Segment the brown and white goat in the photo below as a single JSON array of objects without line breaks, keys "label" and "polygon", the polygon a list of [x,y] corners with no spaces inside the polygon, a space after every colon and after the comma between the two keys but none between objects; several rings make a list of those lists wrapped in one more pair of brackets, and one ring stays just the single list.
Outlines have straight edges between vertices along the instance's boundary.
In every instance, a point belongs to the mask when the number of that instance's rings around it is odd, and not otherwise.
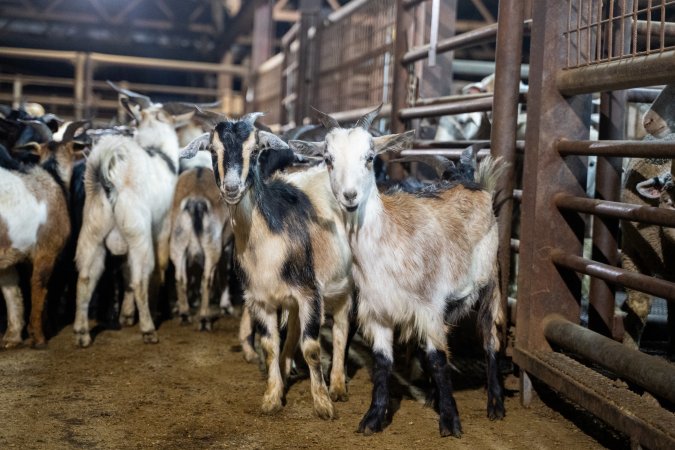
[{"label": "brown and white goat", "polygon": [[77,291],[77,307],[74,328],[77,346],[86,347],[91,344],[88,319],[89,302],[104,268],[106,248],[115,255],[126,255],[129,272],[129,288],[123,300],[120,322],[126,325],[132,325],[137,305],[139,316],[139,324],[145,343],[157,343],[158,337],[150,312],[148,298],[150,279],[154,272],[160,279],[169,261],[169,229],[167,217],[171,206],[178,173],[179,146],[175,128],[182,118],[175,118],[164,111],[161,104],[155,104],[149,98],[114,86],[120,93],[120,102],[137,121],[138,125],[132,137],[117,135],[103,136],[94,147],[88,160],[85,176],[86,197],[83,215],[83,222],[77,245],[76,260],[79,273]]},{"label": "brown and white goat", "polygon": [[[289,166],[296,157],[282,140],[272,134],[255,128],[254,123],[259,113],[254,113],[237,120],[226,120],[217,124],[209,139],[215,178],[224,199],[229,204],[235,239],[235,252],[242,271],[246,305],[262,327],[261,344],[266,353],[268,377],[262,408],[264,412],[271,413],[281,409],[285,382],[291,367],[292,358],[299,339],[303,356],[309,367],[314,410],[323,419],[334,417],[334,407],[331,400],[346,400],[345,369],[345,353],[352,299],[351,256],[339,208],[331,193],[326,168],[315,168],[290,174],[277,173],[278,169]],[[330,380],[330,393],[326,388],[321,367],[319,333],[325,309],[332,310],[334,319],[333,334],[333,362]],[[288,332],[279,363],[280,339],[276,312],[281,308],[288,312]]]},{"label": "brown and white goat", "polygon": [[323,142],[290,141],[292,146],[307,154],[322,155],[328,168],[333,193],[341,207],[353,257],[353,275],[359,293],[358,314],[360,328],[372,346],[374,363],[372,403],[357,429],[367,434],[383,429],[389,405],[389,379],[392,371],[394,330],[399,329],[403,340],[415,339],[426,352],[427,363],[437,388],[437,402],[440,414],[439,428],[442,436],[461,436],[461,425],[451,386],[446,335],[449,327],[469,312],[474,305],[479,304],[479,323],[487,356],[488,376],[488,398],[487,411],[489,419],[501,419],[504,415],[502,392],[498,376],[497,354],[500,345],[497,328],[502,319],[497,262],[498,234],[497,223],[493,210],[493,188],[499,172],[491,160],[483,161],[477,172],[477,181],[444,182],[411,194],[403,192],[379,194],[372,165],[376,155],[387,150],[400,150],[410,144],[414,132],[372,138],[367,131],[379,108],[360,119],[354,128],[344,129],[330,116],[320,113],[320,119],[330,131]]},{"label": "brown and white goat", "polygon": [[[198,317],[200,330],[211,330],[211,317],[209,303],[214,276],[225,246],[233,239],[228,208],[221,201],[220,192],[214,181],[210,155],[206,152],[200,152],[206,156],[204,164],[185,170],[178,178],[171,211],[170,257],[175,267],[177,296],[178,300],[178,312],[184,322],[188,322],[190,318],[188,296],[188,269],[190,265],[199,265],[203,270],[201,284],[201,302]],[[227,287],[221,294],[220,306],[223,310],[231,307]],[[202,158],[195,158],[187,161],[194,161]]]},{"label": "brown and white goat", "polygon": [[[13,160],[4,147],[0,148],[0,284],[7,307],[8,326],[1,345],[6,348],[17,346],[22,342],[21,334],[24,324],[23,301],[20,289],[16,265],[24,260],[32,263],[31,288],[31,312],[28,330],[31,344],[36,347],[44,347],[46,343],[43,331],[42,320],[48,284],[56,261],[70,236],[70,221],[68,211],[68,191],[74,162],[81,154],[84,144],[73,140],[74,132],[84,124],[78,121],[70,125],[60,142],[52,141],[42,144],[33,143],[32,147],[39,157],[39,164],[35,166],[24,166]],[[45,128],[45,124],[33,124]]]},{"label": "brown and white goat", "polygon": [[[671,228],[626,221],[622,221],[622,268],[661,278],[675,283],[675,230]],[[663,158],[633,158],[628,161],[625,171],[624,186],[622,190],[622,201],[628,203],[673,209],[673,159]],[[667,141],[675,141],[675,85],[669,85],[664,88],[643,117],[643,125],[648,134],[645,139],[651,141],[657,139]],[[639,347],[641,336],[651,308],[652,298],[649,294],[626,288],[627,297],[622,309],[627,313],[624,319],[624,344],[634,348]],[[668,320],[670,333],[670,351],[675,354],[675,308],[668,306]]]}]

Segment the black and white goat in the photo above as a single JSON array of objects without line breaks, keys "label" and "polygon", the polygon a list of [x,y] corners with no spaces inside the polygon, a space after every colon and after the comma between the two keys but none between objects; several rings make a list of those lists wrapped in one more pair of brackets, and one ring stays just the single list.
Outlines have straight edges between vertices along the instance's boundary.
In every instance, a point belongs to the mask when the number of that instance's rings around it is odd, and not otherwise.
[{"label": "black and white goat", "polygon": [[37,348],[47,345],[43,331],[42,320],[48,284],[56,261],[69,237],[71,228],[68,212],[68,193],[74,161],[82,154],[83,144],[73,140],[74,132],[82,126],[82,122],[72,123],[65,132],[60,142],[49,139],[51,133],[44,123],[29,122],[47,142],[42,144],[30,144],[39,159],[39,165],[25,166],[13,159],[4,147],[0,145],[0,285],[7,307],[8,326],[2,344],[5,348],[17,346],[22,342],[21,335],[24,323],[23,302],[15,266],[22,261],[30,261],[33,266],[31,278],[31,312],[28,330],[31,343]]},{"label": "black and white goat", "polygon": [[[188,269],[190,265],[198,265],[202,268],[201,290],[201,302],[198,317],[200,330],[211,330],[211,317],[209,305],[212,286],[217,267],[223,255],[223,251],[232,238],[232,231],[228,209],[221,200],[219,190],[215,183],[210,155],[206,152],[200,152],[200,156],[187,160],[195,163],[180,174],[176,187],[171,212],[170,258],[175,267],[177,296],[178,300],[178,312],[184,322],[189,322],[188,281]],[[227,280],[223,280],[225,286],[220,299],[220,307],[224,310],[232,310],[227,287]],[[221,261],[227,265],[227,256]]]},{"label": "black and white goat", "polygon": [[103,271],[106,248],[114,255],[126,255],[129,272],[129,290],[124,298],[120,320],[124,324],[132,324],[136,305],[139,313],[139,322],[144,342],[157,343],[158,339],[148,304],[148,290],[150,278],[155,268],[162,275],[168,263],[169,228],[167,218],[171,205],[178,173],[179,147],[175,126],[180,120],[166,113],[160,104],[153,103],[149,98],[114,86],[120,93],[120,102],[136,120],[138,125],[133,137],[118,135],[103,136],[94,147],[88,160],[85,177],[86,200],[83,215],[83,223],[77,246],[76,261],[79,272],[77,292],[77,308],[74,326],[77,346],[86,347],[91,344],[88,320],[88,309],[92,294]]},{"label": "black and white goat", "polygon": [[345,129],[329,116],[320,112],[320,119],[330,131],[323,142],[292,141],[291,145],[303,153],[323,156],[328,169],[332,190],[343,212],[353,258],[353,276],[359,292],[358,317],[361,330],[372,345],[374,364],[372,402],[357,430],[369,434],[383,428],[389,403],[388,381],[392,370],[394,330],[400,328],[402,340],[416,339],[426,352],[427,363],[437,388],[437,400],[440,413],[439,427],[442,436],[461,436],[461,425],[451,386],[446,337],[449,327],[479,303],[479,323],[482,331],[488,366],[488,399],[487,412],[490,419],[501,419],[504,415],[502,391],[498,377],[497,356],[499,345],[497,327],[501,320],[497,257],[498,239],[497,222],[493,212],[492,191],[497,173],[491,160],[483,161],[477,173],[477,181],[444,182],[412,194],[398,191],[382,195],[377,191],[372,162],[378,153],[405,148],[411,143],[413,132],[372,138],[367,131],[379,108],[360,119],[355,128]]},{"label": "black and white goat", "polygon": [[[280,169],[291,164],[296,157],[285,143],[275,135],[255,128],[254,123],[259,113],[252,113],[238,120],[226,120],[217,124],[210,136],[206,135],[211,153],[216,181],[225,200],[229,205],[235,239],[235,251],[242,271],[246,305],[262,326],[261,343],[266,353],[268,380],[262,406],[264,412],[271,413],[281,409],[285,380],[291,368],[292,358],[299,339],[304,358],[309,367],[314,410],[323,419],[335,417],[332,400],[346,400],[345,369],[345,353],[352,299],[351,257],[340,210],[331,193],[326,169],[318,167],[289,174],[275,173]],[[334,319],[333,334],[333,360],[329,392],[326,387],[321,368],[319,333],[325,309],[332,310]],[[280,307],[288,312],[288,332],[279,364],[280,341],[277,314]]]}]

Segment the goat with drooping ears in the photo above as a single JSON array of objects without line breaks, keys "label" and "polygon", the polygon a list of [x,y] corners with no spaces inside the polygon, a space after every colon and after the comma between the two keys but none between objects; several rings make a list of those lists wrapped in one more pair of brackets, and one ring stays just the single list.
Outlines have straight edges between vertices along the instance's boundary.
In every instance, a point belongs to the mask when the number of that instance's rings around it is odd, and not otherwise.
[{"label": "goat with drooping ears", "polygon": [[32,262],[31,289],[31,312],[28,330],[31,344],[36,347],[45,347],[46,341],[43,331],[42,320],[48,284],[55,264],[70,235],[70,222],[68,212],[69,197],[68,193],[74,161],[81,157],[85,144],[74,140],[75,131],[83,126],[86,122],[72,122],[59,142],[51,140],[51,132],[44,123],[30,121],[29,126],[35,127],[46,142],[42,144],[29,143],[24,147],[33,149],[39,159],[39,165],[25,166],[13,159],[4,147],[0,144],[0,286],[7,305],[8,326],[2,342],[4,348],[18,346],[22,341],[21,334],[24,322],[23,312],[24,308],[16,267],[22,261]]},{"label": "goat with drooping ears", "polygon": [[[360,119],[354,128],[344,129],[330,116],[319,112],[321,122],[330,130],[323,142],[290,141],[291,146],[306,154],[322,155],[328,168],[332,190],[343,212],[353,258],[353,276],[359,292],[358,315],[360,328],[372,346],[374,364],[372,401],[369,409],[359,424],[358,431],[369,434],[383,429],[389,406],[389,379],[392,371],[394,330],[399,329],[403,340],[416,339],[426,352],[426,361],[437,389],[436,398],[440,414],[439,427],[442,436],[461,436],[460,419],[452,392],[446,335],[449,327],[469,312],[475,304],[479,304],[479,319],[488,365],[488,417],[500,420],[504,415],[501,385],[498,378],[497,355],[499,348],[497,327],[501,320],[497,257],[498,239],[497,222],[493,212],[492,191],[498,171],[491,160],[483,161],[477,172],[477,183],[472,180],[439,183],[413,194],[398,191],[385,194],[377,192],[372,162],[378,153],[407,148],[415,132],[373,137],[366,131],[379,108]],[[436,260],[429,260],[430,255],[436,255]]]},{"label": "goat with drooping ears", "polygon": [[[298,340],[305,360],[309,367],[314,410],[323,419],[334,417],[334,407],[331,400],[345,400],[347,395],[345,380],[345,354],[352,300],[351,256],[339,208],[331,193],[326,170],[320,167],[288,174],[277,172],[296,161],[296,156],[281,139],[271,133],[256,129],[254,123],[260,113],[253,113],[236,120],[222,120],[208,138],[216,180],[224,199],[229,204],[235,239],[235,251],[242,271],[246,305],[261,325],[261,343],[266,355],[268,379],[262,406],[264,412],[275,412],[282,407],[284,388]],[[330,378],[330,392],[326,387],[321,368],[319,333],[325,309],[332,310],[334,319],[333,334],[333,363]],[[288,312],[288,331],[281,357],[277,312],[281,308]]]}]

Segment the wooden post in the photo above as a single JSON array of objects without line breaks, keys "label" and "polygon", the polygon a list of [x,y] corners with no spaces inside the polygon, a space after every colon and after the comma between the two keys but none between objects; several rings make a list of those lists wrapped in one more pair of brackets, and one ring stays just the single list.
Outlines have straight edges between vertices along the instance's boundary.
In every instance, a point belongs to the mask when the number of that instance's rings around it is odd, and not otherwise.
[{"label": "wooden post", "polygon": [[321,5],[321,0],[300,0],[300,11],[301,15],[298,36],[299,43],[297,77],[296,89],[297,95],[295,104],[294,119],[296,126],[302,125],[305,119],[311,116],[310,110],[313,100],[312,93],[313,95],[315,85],[316,57],[318,40],[315,35],[319,24]]}]

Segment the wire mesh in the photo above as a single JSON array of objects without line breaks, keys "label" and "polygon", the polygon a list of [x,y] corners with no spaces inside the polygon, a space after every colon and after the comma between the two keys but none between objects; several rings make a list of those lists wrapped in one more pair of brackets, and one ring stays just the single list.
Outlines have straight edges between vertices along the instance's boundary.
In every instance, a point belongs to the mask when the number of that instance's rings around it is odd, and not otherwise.
[{"label": "wire mesh", "polygon": [[320,40],[317,100],[315,106],[324,111],[335,112],[345,111],[372,106],[381,102],[389,103],[393,75],[394,53],[395,3],[389,0],[373,0],[364,3],[349,14],[334,22],[328,21],[321,30]]},{"label": "wire mesh", "polygon": [[567,30],[564,34],[567,46],[566,67],[568,69],[604,63],[617,60],[631,59],[640,56],[656,54],[675,50],[675,0],[566,0],[568,11]]}]

